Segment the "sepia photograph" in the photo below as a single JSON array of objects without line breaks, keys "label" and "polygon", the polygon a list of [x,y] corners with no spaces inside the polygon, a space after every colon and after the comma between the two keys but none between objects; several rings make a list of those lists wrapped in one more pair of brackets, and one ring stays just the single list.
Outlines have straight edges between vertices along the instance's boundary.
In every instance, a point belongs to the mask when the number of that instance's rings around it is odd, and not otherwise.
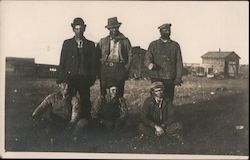
[{"label": "sepia photograph", "polygon": [[0,88],[1,129],[0,138],[0,158],[76,158],[99,159],[235,159],[249,159],[249,153],[249,1],[243,1],[13,1],[1,0],[0,5],[0,67],[1,71]]}]

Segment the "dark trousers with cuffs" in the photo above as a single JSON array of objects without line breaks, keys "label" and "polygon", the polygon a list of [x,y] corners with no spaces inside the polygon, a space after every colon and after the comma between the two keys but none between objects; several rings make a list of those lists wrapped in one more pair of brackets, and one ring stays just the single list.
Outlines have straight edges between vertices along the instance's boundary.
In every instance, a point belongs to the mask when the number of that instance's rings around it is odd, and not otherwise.
[{"label": "dark trousers with cuffs", "polygon": [[83,118],[89,119],[91,117],[90,115],[91,107],[92,107],[90,99],[90,85],[89,87],[90,80],[87,79],[81,76],[73,76],[75,77],[71,77],[70,82],[74,89],[79,92],[80,97],[80,101],[82,109],[81,108],[81,113],[80,117]]}]

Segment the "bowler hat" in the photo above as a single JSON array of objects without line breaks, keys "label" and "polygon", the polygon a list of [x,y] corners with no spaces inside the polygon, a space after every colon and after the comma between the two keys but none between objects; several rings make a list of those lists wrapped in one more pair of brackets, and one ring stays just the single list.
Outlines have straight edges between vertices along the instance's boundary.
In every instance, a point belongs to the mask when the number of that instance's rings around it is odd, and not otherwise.
[{"label": "bowler hat", "polygon": [[81,26],[85,27],[86,25],[83,19],[79,17],[78,17],[73,20],[73,24],[72,22],[71,25],[73,28],[77,25],[81,25]]},{"label": "bowler hat", "polygon": [[163,24],[157,28],[159,29],[163,29],[164,28],[168,29],[172,26],[171,25],[170,23],[165,23],[167,24]]},{"label": "bowler hat", "polygon": [[118,23],[117,17],[113,17],[108,19],[108,23],[105,27],[109,29],[110,28],[114,27],[118,27],[123,23],[119,22]]},{"label": "bowler hat", "polygon": [[163,82],[157,81],[156,81],[152,83],[150,87],[152,89],[160,88],[164,88],[164,86]]}]

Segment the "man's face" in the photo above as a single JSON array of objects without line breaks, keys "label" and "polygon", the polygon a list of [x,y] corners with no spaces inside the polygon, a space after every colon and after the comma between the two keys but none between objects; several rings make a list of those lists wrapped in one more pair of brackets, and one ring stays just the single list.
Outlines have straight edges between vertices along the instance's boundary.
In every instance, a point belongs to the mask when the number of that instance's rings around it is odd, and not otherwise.
[{"label": "man's face", "polygon": [[83,34],[85,30],[85,27],[84,27],[80,25],[76,25],[73,29],[74,32],[76,37],[78,37],[78,38],[82,37]]},{"label": "man's face", "polygon": [[59,86],[60,90],[63,95],[67,94],[69,91],[69,87],[68,83],[64,82],[62,83],[60,83]]},{"label": "man's face", "polygon": [[165,39],[169,38],[171,33],[171,32],[170,28],[162,28],[161,30],[160,28],[160,33],[162,38]]},{"label": "man's face", "polygon": [[114,37],[118,35],[119,31],[119,26],[117,27],[113,27],[109,28],[111,38],[112,37]]},{"label": "man's face", "polygon": [[113,86],[108,89],[110,94],[111,98],[113,98],[117,96],[118,88],[115,86]]},{"label": "man's face", "polygon": [[164,94],[164,89],[162,88],[156,88],[152,91],[154,91],[154,95],[159,98],[163,98]]}]

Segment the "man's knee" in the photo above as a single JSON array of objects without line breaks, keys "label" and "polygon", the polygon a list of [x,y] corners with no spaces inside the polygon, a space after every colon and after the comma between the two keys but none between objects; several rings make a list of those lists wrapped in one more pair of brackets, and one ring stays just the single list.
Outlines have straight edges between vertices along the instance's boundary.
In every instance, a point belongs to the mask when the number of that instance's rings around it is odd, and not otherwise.
[{"label": "man's knee", "polygon": [[141,134],[147,134],[148,130],[148,129],[143,123],[139,123],[137,129],[140,135]]},{"label": "man's knee", "polygon": [[83,128],[87,126],[88,124],[88,120],[86,119],[81,119],[77,122],[76,127],[79,128]]}]

